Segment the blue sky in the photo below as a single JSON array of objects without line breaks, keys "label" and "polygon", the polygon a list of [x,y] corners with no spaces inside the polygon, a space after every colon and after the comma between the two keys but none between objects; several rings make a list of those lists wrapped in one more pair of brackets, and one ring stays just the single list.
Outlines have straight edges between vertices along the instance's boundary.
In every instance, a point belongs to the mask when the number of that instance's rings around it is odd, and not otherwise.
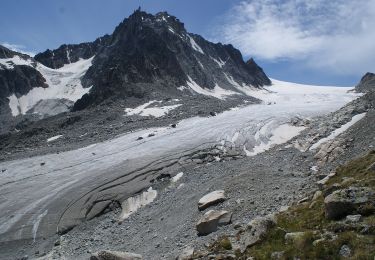
[{"label": "blue sky", "polygon": [[111,33],[119,23],[139,6],[144,10],[153,13],[165,10],[179,18],[190,32],[197,33],[210,40],[231,43],[241,51],[246,59],[252,56],[270,77],[288,81],[314,84],[350,86],[357,83],[362,75],[368,71],[375,71],[375,0],[332,0],[328,2],[324,0],[301,1],[297,0],[191,0],[187,1],[165,0],[146,0],[142,1],[128,0],[68,0],[62,1],[40,0],[2,0],[2,7],[0,13],[0,43],[22,50],[36,53],[48,49],[54,49],[64,43],[78,43],[92,40],[107,33]]}]

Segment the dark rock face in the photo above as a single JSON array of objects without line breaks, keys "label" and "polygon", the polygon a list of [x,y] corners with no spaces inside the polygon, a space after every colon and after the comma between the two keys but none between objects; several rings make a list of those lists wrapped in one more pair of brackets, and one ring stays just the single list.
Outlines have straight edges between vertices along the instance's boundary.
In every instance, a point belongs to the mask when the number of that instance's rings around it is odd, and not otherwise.
[{"label": "dark rock face", "polygon": [[188,33],[181,22],[176,18],[164,12],[153,15],[138,10],[120,24],[111,35],[106,48],[101,48],[95,57],[92,65],[82,80],[84,87],[94,86],[90,92],[77,101],[73,109],[78,110],[100,103],[107,99],[125,99],[131,97],[142,99],[162,98],[166,96],[179,96],[193,93],[189,90],[182,92],[177,87],[187,86],[187,81],[193,81],[203,88],[214,89],[216,85],[226,89],[233,89],[233,81],[241,88],[242,84],[258,87],[270,84],[270,81],[261,68],[252,60],[245,64],[240,52],[230,45],[216,44],[207,41],[198,35]]},{"label": "dark rock face", "polygon": [[45,83],[46,81],[39,71],[34,68],[30,66],[24,65],[15,65],[13,69],[6,69],[0,70],[0,98],[6,98],[13,94],[20,95],[24,95],[28,93],[32,88],[37,87],[47,87],[49,86]]},{"label": "dark rock face", "polygon": [[360,82],[355,88],[357,92],[361,92],[364,93],[372,91],[375,91],[375,74],[373,73],[367,72],[362,78]]},{"label": "dark rock face", "polygon": [[19,56],[20,59],[29,60],[32,66],[24,65],[14,65],[10,62],[12,64],[11,69],[1,64],[0,65],[0,99],[4,101],[8,97],[13,94],[15,94],[18,96],[26,94],[34,87],[48,87],[46,81],[42,75],[35,67],[36,64],[33,59],[29,56],[25,54],[19,53],[11,50],[5,47],[0,45],[0,59],[9,59],[15,56]]},{"label": "dark rock face", "polygon": [[16,55],[17,55],[25,59],[30,58],[28,55],[19,53],[11,50],[1,45],[0,46],[0,59],[12,58]]},{"label": "dark rock face", "polygon": [[254,77],[261,85],[261,83],[264,85],[271,85],[272,82],[271,81],[264,72],[262,68],[257,65],[253,58],[250,58],[246,63],[248,70],[250,74],[254,75]]},{"label": "dark rock face", "polygon": [[[14,122],[13,121],[11,110],[9,104],[9,97],[14,94],[19,97],[28,93],[32,89],[36,87],[48,87],[45,79],[42,75],[36,68],[36,63],[30,56],[10,50],[5,47],[0,45],[0,59],[10,59],[5,63],[9,65],[0,64],[0,133],[8,131]],[[30,66],[26,65],[16,65],[11,59],[16,57],[14,56],[18,56],[17,59],[22,59],[30,61]],[[34,114],[30,116],[34,118]]]},{"label": "dark rock face", "polygon": [[372,205],[372,208],[374,208],[373,203],[374,205],[375,192],[371,188],[365,187],[351,187],[342,190],[338,190],[327,196],[324,201],[325,209],[325,214],[327,219],[335,220],[340,219],[350,214],[358,212],[363,214],[360,209],[365,205]]},{"label": "dark rock face", "polygon": [[77,62],[80,58],[85,59],[90,58],[96,54],[100,48],[107,45],[110,36],[106,35],[99,38],[92,42],[76,44],[68,44],[70,45],[65,44],[61,45],[58,49],[54,50],[49,50],[49,49],[42,53],[37,54],[34,58],[37,61],[48,67],[56,69],[62,67],[66,64]]}]

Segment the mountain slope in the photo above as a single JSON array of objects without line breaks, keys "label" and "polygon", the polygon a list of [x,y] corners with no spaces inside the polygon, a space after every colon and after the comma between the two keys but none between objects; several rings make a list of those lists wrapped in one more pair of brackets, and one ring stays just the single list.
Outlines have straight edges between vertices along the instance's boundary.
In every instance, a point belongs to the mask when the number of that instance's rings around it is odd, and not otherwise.
[{"label": "mountain slope", "polygon": [[375,74],[373,73],[368,72],[362,77],[360,82],[356,85],[355,90],[358,92],[367,93],[365,92],[375,91]]},{"label": "mountain slope", "polygon": [[242,85],[257,87],[270,84],[270,81],[261,69],[252,61],[246,64],[243,60],[241,53],[230,45],[214,44],[207,41],[198,35],[188,33],[181,22],[176,18],[164,12],[153,15],[137,10],[128,18],[123,21],[115,30],[107,47],[100,50],[93,60],[93,64],[83,79],[83,83],[86,87],[93,86],[89,94],[76,103],[75,109],[81,109],[109,98],[121,98],[132,97],[149,99],[162,98],[168,96],[176,97],[186,95],[193,95],[197,93],[215,96],[215,93],[219,92],[226,96],[241,94]]},{"label": "mountain slope", "polygon": [[[195,117],[180,121],[175,127],[147,127],[147,121],[141,121],[143,129],[134,131],[130,128],[117,133],[122,134],[110,140],[100,143],[100,136],[95,135],[99,127],[90,126],[81,132],[77,132],[77,123],[72,131],[62,126],[54,131],[35,129],[38,134],[45,133],[34,142],[53,149],[48,154],[0,163],[0,169],[6,169],[0,180],[5,202],[1,204],[0,250],[14,254],[17,250],[1,247],[1,242],[13,241],[16,246],[20,238],[30,242],[35,239],[36,243],[54,243],[56,230],[64,232],[86,219],[90,219],[112,207],[152,186],[158,193],[158,205],[155,211],[147,211],[147,216],[163,216],[163,221],[138,221],[135,214],[121,225],[106,222],[110,232],[105,233],[98,229],[104,239],[100,247],[114,249],[116,242],[125,243],[117,237],[124,237],[143,252],[148,244],[153,256],[144,259],[161,259],[159,253],[155,256],[155,243],[167,236],[172,241],[180,241],[180,235],[188,233],[189,240],[197,241],[194,225],[200,214],[196,207],[198,196],[203,196],[207,189],[231,189],[237,197],[231,196],[230,207],[235,207],[242,196],[253,199],[255,194],[263,195],[270,190],[274,195],[262,196],[274,205],[276,196],[280,193],[280,189],[270,188],[278,185],[290,194],[294,189],[282,184],[296,184],[302,181],[300,173],[306,172],[312,166],[292,143],[273,150],[283,153],[279,156],[269,156],[259,161],[261,152],[288,140],[308,126],[312,116],[323,115],[337,109],[357,96],[350,88],[316,87],[274,81],[274,85],[264,89],[261,99],[274,102],[270,105],[262,104],[246,106],[209,117]],[[184,171],[184,189],[175,189],[183,193],[174,193],[173,189],[167,188],[169,195],[176,196],[174,200],[162,196],[167,177]],[[63,153],[63,148],[93,136],[93,142]],[[104,119],[104,124],[110,133],[117,132],[115,123]],[[21,130],[14,139],[28,144],[36,135],[23,139]],[[151,222],[155,225],[151,230],[159,235],[157,239],[147,231]],[[231,164],[228,168],[227,160],[232,157],[243,166]],[[334,129],[343,119],[328,120]],[[87,254],[87,248],[83,247],[73,254]],[[322,137],[327,128],[311,136]],[[16,151],[6,147],[2,150],[15,155]],[[168,248],[166,252],[175,254],[176,248]],[[82,236],[65,236],[82,241]],[[262,199],[257,206],[267,208]],[[270,181],[255,183],[261,177]],[[255,212],[244,207],[239,209],[245,212]],[[256,155],[256,159],[238,158]],[[279,181],[281,176],[287,177],[283,183]],[[70,231],[85,234],[81,229]],[[88,258],[84,255],[75,257],[79,259]],[[289,163],[298,157],[298,163]],[[349,111],[347,115],[351,118],[354,114]],[[68,245],[76,245],[82,242],[73,242]],[[0,136],[0,151],[3,144]],[[26,147],[37,147],[32,143]],[[130,226],[124,234],[123,228]],[[248,187],[258,188],[256,192]],[[126,122],[124,126],[129,127],[130,123]],[[112,218],[104,217],[108,222]],[[22,227],[23,223],[32,223]],[[81,115],[84,111],[74,113]],[[227,161],[219,163],[214,160]],[[279,169],[289,172],[282,173]],[[19,144],[15,149],[20,150]]]},{"label": "mountain slope", "polygon": [[92,87],[91,91],[75,104],[74,109],[79,110],[102,102],[107,99],[115,100],[131,98],[138,98],[139,102],[170,97],[190,96],[200,94],[221,98],[237,94],[243,94],[242,88],[251,87],[258,88],[271,83],[265,73],[252,59],[245,63],[240,52],[230,45],[215,44],[207,41],[199,35],[188,33],[181,22],[175,17],[163,12],[153,15],[137,10],[132,15],[117,26],[112,35],[104,36],[91,43],[85,43],[73,45],[63,45],[54,51],[48,50],[35,56],[37,61],[51,68],[59,68],[66,64],[73,63],[81,58],[86,59],[94,56],[93,64],[83,78],[82,83],[84,87]]},{"label": "mountain slope", "polygon": [[211,111],[219,112],[247,101],[258,102],[251,94],[271,82],[264,72],[252,59],[244,63],[241,53],[231,45],[209,42],[200,36],[186,32],[183,24],[175,17],[163,12],[153,15],[137,10],[116,27],[113,34],[101,37],[92,42],[77,44],[63,45],[56,49],[37,54],[35,58],[0,47],[0,118],[1,124],[0,133],[12,130],[18,131],[17,122],[24,121],[24,117],[33,121],[64,112],[85,110],[87,120],[97,115],[97,111],[112,111],[112,113],[123,113],[128,109],[150,102],[151,107],[160,106],[179,107],[177,114],[181,119],[199,114],[207,114]]},{"label": "mountain slope", "polygon": [[100,48],[105,47],[108,43],[110,36],[106,35],[97,39],[93,42],[82,43],[78,44],[65,44],[61,45],[58,49],[54,50],[50,50],[48,49],[44,52],[38,54],[33,58],[37,61],[50,68],[57,69],[62,67],[67,64],[74,63],[82,59],[88,59],[92,57],[97,53]]},{"label": "mountain slope", "polygon": [[0,99],[4,101],[6,100],[4,99],[15,93],[17,93],[20,95],[24,95],[28,93],[32,88],[37,87],[47,87],[45,80],[39,71],[38,71],[33,67],[36,65],[35,61],[31,59],[28,55],[21,54],[10,50],[0,45]]},{"label": "mountain slope", "polygon": [[[2,55],[0,58],[0,96],[4,101],[8,100],[10,109],[13,116],[23,115],[28,113],[37,103],[41,101],[63,99],[69,100],[73,103],[89,90],[83,90],[80,79],[91,65],[91,59],[80,59],[74,63],[67,64],[58,69],[51,69],[39,63],[34,59],[26,55],[9,50],[0,45]],[[44,114],[42,111],[35,111],[33,112]]]}]

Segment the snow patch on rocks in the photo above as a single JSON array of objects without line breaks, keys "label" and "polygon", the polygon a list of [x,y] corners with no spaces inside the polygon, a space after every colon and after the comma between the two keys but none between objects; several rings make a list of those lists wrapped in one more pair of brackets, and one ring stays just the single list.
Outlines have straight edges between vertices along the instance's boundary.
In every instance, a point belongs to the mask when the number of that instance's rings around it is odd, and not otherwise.
[{"label": "snow patch on rocks", "polygon": [[[9,97],[9,105],[13,116],[16,116],[20,114],[24,114],[35,106],[39,102],[42,100],[53,99],[66,99],[74,102],[81,98],[84,94],[88,93],[91,88],[83,88],[80,80],[92,64],[93,57],[89,59],[81,59],[74,63],[68,64],[58,69],[52,69],[38,63],[35,68],[45,77],[48,88],[39,87],[31,89],[26,95],[21,96],[17,96],[14,94]],[[33,111],[37,113],[39,111]]]},{"label": "snow patch on rocks", "polygon": [[323,144],[324,144],[334,139],[338,136],[343,133],[360,120],[365,117],[366,113],[362,113],[352,117],[352,119],[347,123],[343,125],[335,130],[328,136],[319,140],[319,141],[313,144],[309,149],[310,151],[316,149]]},{"label": "snow patch on rocks", "polygon": [[140,194],[133,197],[131,197],[126,200],[121,204],[122,210],[121,215],[120,213],[119,221],[122,221],[127,218],[132,214],[134,213],[140,208],[153,202],[154,200],[157,196],[157,191],[150,187],[148,190]]},{"label": "snow patch on rocks", "polygon": [[257,142],[259,142],[259,144],[255,146],[251,152],[246,149],[244,146],[244,150],[247,156],[253,156],[268,150],[274,146],[280,144],[282,144],[288,141],[299,134],[301,131],[305,129],[305,127],[303,126],[294,126],[287,124],[283,124],[271,130],[271,136],[267,141],[263,141],[264,137],[266,134],[264,127],[260,129],[261,130],[257,132],[255,137]]},{"label": "snow patch on rocks", "polygon": [[187,35],[190,41],[190,43],[193,49],[201,53],[201,54],[205,54],[204,53],[202,49],[195,41],[190,35]]},{"label": "snow patch on rocks", "polygon": [[51,142],[56,140],[62,137],[64,135],[56,135],[58,136],[54,136],[47,139],[47,142]]},{"label": "snow patch on rocks", "polygon": [[[7,69],[14,69],[14,66],[19,65],[34,66],[32,65],[36,63],[33,60],[29,59],[25,59],[17,55],[13,56],[15,57],[10,58],[0,59],[0,65],[2,65]],[[0,66],[0,69],[2,69],[2,66]]]},{"label": "snow patch on rocks", "polygon": [[163,106],[158,107],[156,106],[150,106],[156,103],[161,103],[162,101],[153,100],[134,108],[126,108],[125,111],[127,115],[151,116],[156,117],[161,117],[169,113],[170,111],[175,109],[182,105],[183,104],[178,104]]},{"label": "snow patch on rocks", "polygon": [[221,68],[227,63],[223,61],[219,58],[219,60],[215,59],[216,58],[211,57],[212,60],[219,65],[220,69]]},{"label": "snow patch on rocks", "polygon": [[203,88],[196,83],[189,75],[188,78],[187,85],[195,92],[202,95],[211,96],[220,99],[224,99],[229,96],[234,95],[238,95],[239,93],[221,88],[217,83],[214,88],[213,90]]},{"label": "snow patch on rocks", "polygon": [[172,177],[171,181],[174,183],[178,182],[183,176],[183,172],[180,172],[177,174],[173,177]]}]

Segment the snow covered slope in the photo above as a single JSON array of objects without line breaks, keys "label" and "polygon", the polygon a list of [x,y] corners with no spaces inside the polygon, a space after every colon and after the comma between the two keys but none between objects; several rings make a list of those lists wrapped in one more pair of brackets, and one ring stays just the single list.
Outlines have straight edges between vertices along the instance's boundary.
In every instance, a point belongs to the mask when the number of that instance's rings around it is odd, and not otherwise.
[{"label": "snow covered slope", "polygon": [[[6,69],[14,69],[14,65],[19,65],[34,66],[32,65],[36,63],[30,59],[26,59],[17,55],[11,58],[4,58],[0,59],[0,65],[1,65]],[[1,66],[0,69],[2,69]]]},{"label": "snow covered slope", "polygon": [[[51,69],[39,63],[37,63],[35,67],[44,77],[48,86],[47,88],[41,87],[37,87],[30,90],[27,94],[20,96],[13,94],[9,97],[9,105],[13,116],[16,116],[20,114],[25,114],[35,106],[39,102],[42,100],[54,100],[65,99],[74,102],[80,98],[91,89],[89,88],[83,88],[80,79],[85,73],[91,65],[93,57],[87,60],[81,59],[74,63],[68,64],[58,69]],[[16,65],[20,64],[32,66],[32,61],[26,62],[20,62],[15,56],[11,59]],[[45,114],[46,107],[44,110],[33,109],[33,113]],[[68,111],[66,107],[64,111]],[[10,67],[9,63],[7,63]]]},{"label": "snow covered slope", "polygon": [[[143,188],[149,187],[153,168],[165,163],[177,162],[182,155],[203,149],[218,147],[224,151],[235,148],[244,151],[249,156],[260,153],[276,144],[284,142],[298,134],[303,128],[290,125],[291,119],[296,117],[307,118],[328,113],[336,110],[358,96],[354,92],[347,92],[352,88],[318,87],[281,82],[274,80],[274,84],[257,93],[259,98],[265,100],[263,104],[240,107],[220,114],[214,117],[195,117],[181,121],[176,128],[166,127],[140,130],[132,133],[125,134],[114,139],[76,150],[71,151],[0,163],[0,169],[7,169],[0,180],[2,202],[0,206],[0,240],[4,241],[23,238],[33,238],[40,236],[49,236],[56,232],[57,225],[74,225],[81,219],[85,218],[83,209],[89,207],[95,198],[101,197],[110,199],[118,194],[116,188],[118,184],[130,197]],[[146,168],[150,170],[145,173],[141,170]],[[136,140],[141,136],[145,136],[143,140]]]}]

